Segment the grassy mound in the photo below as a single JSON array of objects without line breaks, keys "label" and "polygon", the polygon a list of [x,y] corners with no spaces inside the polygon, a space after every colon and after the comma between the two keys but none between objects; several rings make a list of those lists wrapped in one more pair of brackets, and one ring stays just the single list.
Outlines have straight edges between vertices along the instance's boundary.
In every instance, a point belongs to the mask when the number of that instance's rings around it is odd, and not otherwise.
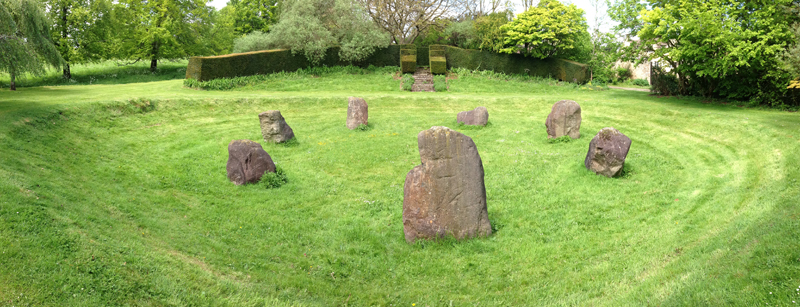
[{"label": "grassy mound", "polygon": [[[795,299],[800,273],[800,205],[800,122],[796,113],[744,109],[614,90],[590,91],[546,80],[518,79],[461,71],[446,93],[402,93],[393,79],[392,91],[376,91],[346,80],[307,76],[302,81],[338,89],[304,92],[247,87],[232,91],[200,91],[184,88],[179,80],[140,84],[22,89],[16,93],[0,91],[0,265],[0,303],[12,305],[63,306],[108,305],[204,305],[401,306],[526,305],[743,305],[788,305]],[[489,216],[496,233],[480,240],[405,243],[402,230],[402,204],[404,175],[419,162],[416,134],[437,124],[452,127],[475,139],[485,169]],[[235,186],[225,178],[226,146],[233,139],[261,140],[257,113],[278,108],[298,137],[293,145],[262,144],[288,178],[280,188],[265,189],[264,185]],[[633,140],[623,178],[610,179],[588,172],[582,165],[589,142],[596,132],[610,125]],[[582,138],[568,142],[548,142],[543,123],[553,103],[563,99],[575,100],[582,106]],[[345,127],[347,96],[363,97],[370,104],[370,130],[352,132]],[[491,125],[478,130],[456,126],[456,112],[481,105],[489,109]],[[390,73],[359,75],[372,83]]]}]

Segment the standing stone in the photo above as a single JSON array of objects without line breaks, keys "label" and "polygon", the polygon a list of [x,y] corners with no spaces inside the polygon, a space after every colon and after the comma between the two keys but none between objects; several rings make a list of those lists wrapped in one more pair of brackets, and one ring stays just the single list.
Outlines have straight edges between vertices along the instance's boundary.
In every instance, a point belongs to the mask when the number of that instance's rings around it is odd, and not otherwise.
[{"label": "standing stone", "polygon": [[488,110],[484,107],[481,106],[474,109],[475,110],[459,112],[457,115],[457,122],[467,125],[472,125],[483,126],[487,125],[488,121]]},{"label": "standing stone", "polygon": [[260,112],[259,116],[262,133],[265,142],[282,143],[295,137],[292,129],[286,122],[284,118],[278,110],[273,110],[261,113]]},{"label": "standing stone", "polygon": [[612,127],[608,127],[600,130],[598,134],[591,140],[589,150],[585,159],[585,164],[586,168],[598,174],[610,177],[614,177],[620,175],[623,169],[625,159],[631,145],[631,139]]},{"label": "standing stone", "polygon": [[348,104],[347,119],[346,123],[347,127],[351,130],[356,129],[360,125],[368,125],[368,106],[364,99],[356,97],[349,97],[348,99],[349,103]]},{"label": "standing stone", "polygon": [[547,128],[548,138],[557,138],[568,134],[572,139],[576,139],[580,137],[581,112],[581,108],[575,101],[567,100],[561,100],[554,104],[551,111],[546,120],[545,124]]},{"label": "standing stone", "polygon": [[228,179],[238,185],[258,182],[265,172],[275,172],[276,168],[274,163],[268,154],[259,143],[249,140],[232,140],[228,146],[229,158],[226,165]]},{"label": "standing stone", "polygon": [[433,127],[418,134],[418,146],[422,164],[415,167],[407,174],[404,187],[403,220],[405,238],[408,243],[412,243],[417,239],[433,239],[450,236],[460,239],[482,236],[489,236],[492,232],[487,209],[483,165],[475,144],[471,138],[446,127]]}]

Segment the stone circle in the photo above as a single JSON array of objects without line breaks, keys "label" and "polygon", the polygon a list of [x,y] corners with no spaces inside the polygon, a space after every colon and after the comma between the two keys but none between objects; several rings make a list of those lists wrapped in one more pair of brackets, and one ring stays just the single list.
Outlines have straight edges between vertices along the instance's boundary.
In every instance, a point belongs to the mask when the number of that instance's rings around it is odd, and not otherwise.
[{"label": "stone circle", "polygon": [[484,107],[480,106],[473,110],[460,112],[457,115],[457,122],[467,125],[483,126],[487,125],[488,121],[488,110]]},{"label": "stone circle", "polygon": [[551,111],[548,116],[545,123],[547,130],[548,138],[557,138],[566,135],[570,136],[572,139],[576,139],[580,137],[581,113],[581,108],[575,101],[569,100],[561,100],[554,104]]},{"label": "stone circle", "polygon": [[631,139],[612,127],[607,127],[600,130],[596,136],[591,140],[588,152],[584,163],[586,168],[598,174],[608,177],[614,177],[620,175],[623,169],[625,160],[631,145]]},{"label": "stone circle", "polygon": [[403,215],[404,234],[407,242],[412,243],[419,239],[434,239],[450,236],[459,239],[488,236],[493,232],[488,217],[483,165],[476,146],[470,137],[446,127],[433,127],[418,134],[418,146],[421,160],[421,164],[410,170],[406,177],[404,188]]},{"label": "stone circle", "polygon": [[273,161],[267,152],[263,150],[262,146],[258,143],[250,140],[234,140],[229,143],[228,148],[229,157],[226,168],[228,179],[238,185],[258,182],[265,172],[276,172],[276,167]]},{"label": "stone circle", "polygon": [[259,114],[260,124],[263,137],[265,142],[280,143],[285,142],[295,137],[292,129],[286,122],[284,118],[278,110],[271,110]]}]

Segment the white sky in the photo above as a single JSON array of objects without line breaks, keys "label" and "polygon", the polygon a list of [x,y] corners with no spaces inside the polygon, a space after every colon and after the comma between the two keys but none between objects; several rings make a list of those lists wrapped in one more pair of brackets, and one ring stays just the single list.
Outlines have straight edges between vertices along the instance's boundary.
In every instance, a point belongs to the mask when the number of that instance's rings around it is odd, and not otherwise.
[{"label": "white sky", "polygon": [[[585,15],[590,29],[594,29],[596,27],[595,22],[595,10],[591,5],[592,0],[560,0],[566,4],[574,4],[585,11]],[[601,6],[599,14],[605,20],[604,25],[602,21],[600,27],[601,31],[609,31],[613,21],[607,16],[605,2],[604,0],[600,0],[599,2]],[[212,0],[208,2],[208,6],[214,6],[219,10],[227,5],[228,0]],[[522,2],[518,0],[516,1],[512,0],[512,3],[518,5],[515,9],[515,14],[521,12],[521,5],[516,2]]]}]

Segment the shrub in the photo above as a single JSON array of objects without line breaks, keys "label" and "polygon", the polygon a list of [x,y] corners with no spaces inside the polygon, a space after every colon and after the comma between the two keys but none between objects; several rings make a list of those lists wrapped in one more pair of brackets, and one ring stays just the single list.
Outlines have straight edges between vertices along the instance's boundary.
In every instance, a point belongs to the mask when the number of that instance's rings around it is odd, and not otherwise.
[{"label": "shrub", "polygon": [[633,85],[640,86],[649,86],[650,84],[648,80],[644,79],[634,79],[632,82]]},{"label": "shrub", "polygon": [[437,92],[442,92],[447,91],[447,87],[446,78],[444,75],[437,75],[433,77],[434,86],[434,90]]},{"label": "shrub", "polygon": [[266,189],[278,188],[289,181],[285,173],[280,166],[276,166],[276,172],[267,172],[261,177],[260,182]]},{"label": "shrub", "polygon": [[660,72],[655,75],[652,81],[651,90],[652,93],[669,96],[670,95],[680,95],[680,89],[677,77],[675,75],[668,73]]},{"label": "shrub", "polygon": [[616,70],[617,80],[618,82],[622,82],[628,80],[632,78],[632,73],[630,69],[626,68],[617,68]]},{"label": "shrub", "polygon": [[273,45],[274,45],[270,36],[266,33],[259,31],[254,31],[242,37],[235,39],[234,42],[233,52],[236,53],[266,50],[272,49]]},{"label": "shrub", "polygon": [[405,91],[411,91],[415,80],[411,74],[403,74],[401,81],[402,83],[402,89]]}]

